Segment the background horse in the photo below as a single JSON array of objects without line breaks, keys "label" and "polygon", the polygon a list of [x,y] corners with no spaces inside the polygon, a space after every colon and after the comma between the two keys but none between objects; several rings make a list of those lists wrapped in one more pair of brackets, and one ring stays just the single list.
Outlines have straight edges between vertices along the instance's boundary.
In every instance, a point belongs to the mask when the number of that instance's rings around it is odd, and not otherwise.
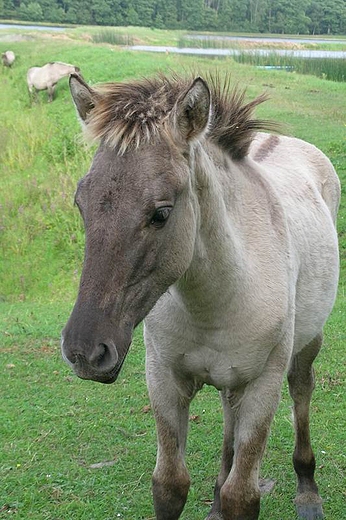
[{"label": "background horse", "polygon": [[2,56],[3,65],[7,67],[11,67],[13,64],[15,60],[15,55],[13,51],[7,51],[3,53],[2,52],[1,58]]},{"label": "background horse", "polygon": [[72,65],[60,62],[51,62],[41,67],[33,67],[28,70],[27,75],[27,81],[30,97],[35,96],[37,91],[48,90],[48,102],[53,101],[55,86],[60,79],[70,74],[79,72],[79,68]]},{"label": "background horse", "polygon": [[100,142],[89,173],[79,182],[75,200],[83,217],[86,233],[86,252],[77,301],[62,335],[62,355],[79,377],[106,383],[115,382],[129,349],[134,328],[145,318],[146,369],[148,389],[157,427],[158,453],[152,482],[156,520],[178,520],[184,507],[191,482],[184,461],[190,402],[204,384],[212,385],[220,391],[224,413],[224,436],[221,468],[215,484],[214,501],[207,520],[258,520],[260,505],[259,469],[271,423],[279,401],[284,373],[288,371],[289,390],[294,402],[295,447],[293,461],[298,480],[296,507],[299,517],[309,519],[323,518],[322,503],[314,477],[315,461],[310,442],[309,408],[314,382],[312,364],[322,345],[322,329],[335,301],[338,278],[338,250],[335,223],[340,194],[339,180],[329,160],[321,151],[301,140],[258,132],[272,128],[270,123],[253,119],[253,109],[266,98],[262,96],[245,105],[243,93],[229,90],[229,81],[161,77],[124,84],[108,84],[92,90],[78,75],[70,78],[71,93],[87,134]]}]

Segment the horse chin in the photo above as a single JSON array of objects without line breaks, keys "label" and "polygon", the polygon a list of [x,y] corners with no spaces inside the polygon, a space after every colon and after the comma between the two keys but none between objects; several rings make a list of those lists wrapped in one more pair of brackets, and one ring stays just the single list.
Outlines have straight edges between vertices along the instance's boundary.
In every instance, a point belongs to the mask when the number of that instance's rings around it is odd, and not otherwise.
[{"label": "horse chin", "polygon": [[118,377],[119,373],[120,372],[118,372],[113,375],[114,374],[106,375],[94,374],[78,373],[78,371],[75,371],[76,375],[81,379],[86,380],[92,380],[90,381],[98,382],[104,384],[111,384],[115,382]]}]

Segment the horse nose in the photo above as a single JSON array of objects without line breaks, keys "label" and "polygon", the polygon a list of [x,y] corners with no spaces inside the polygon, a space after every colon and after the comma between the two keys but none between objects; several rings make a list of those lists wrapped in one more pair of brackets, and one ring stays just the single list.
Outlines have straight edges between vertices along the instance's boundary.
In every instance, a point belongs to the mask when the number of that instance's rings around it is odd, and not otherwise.
[{"label": "horse nose", "polygon": [[87,348],[84,342],[75,341],[71,341],[62,333],[61,349],[64,360],[78,373],[81,372],[90,371],[101,374],[111,372],[117,364],[119,356],[117,349],[113,341],[109,341],[101,342]]},{"label": "horse nose", "polygon": [[107,372],[112,370],[116,365],[118,361],[118,354],[117,350],[115,346],[112,342],[107,342],[110,344],[104,343],[99,343],[91,352],[87,361],[92,367],[101,372]]}]

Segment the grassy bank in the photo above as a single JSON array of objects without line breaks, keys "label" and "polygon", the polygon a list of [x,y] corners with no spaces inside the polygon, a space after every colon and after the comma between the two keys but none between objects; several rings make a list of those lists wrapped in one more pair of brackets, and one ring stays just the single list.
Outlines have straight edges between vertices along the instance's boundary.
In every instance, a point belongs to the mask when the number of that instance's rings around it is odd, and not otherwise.
[{"label": "grassy bank", "polygon": [[[302,35],[296,36],[259,34],[261,35],[241,34],[242,35],[216,33],[218,34],[208,33],[192,33],[181,35],[178,42],[178,47],[191,47],[204,49],[209,48],[248,50],[266,49],[275,51],[279,49],[294,50],[320,50],[339,51],[346,50],[346,38],[341,39],[335,38],[329,39],[323,36],[318,37],[321,40],[327,40],[324,42],[316,40],[312,37]],[[228,36],[238,36],[242,39],[232,39]],[[273,41],[270,40],[265,38],[273,38]]]},{"label": "grassy bank", "polygon": [[[287,123],[289,132],[311,141],[325,151],[335,162],[341,176],[345,168],[344,153],[345,146],[344,87],[339,84],[279,71],[270,72],[243,65],[239,65],[232,60],[209,60],[168,55],[161,56],[122,51],[116,47],[66,42],[55,36],[11,45],[18,58],[12,70],[2,69],[0,78],[2,87],[1,104],[2,119],[0,123],[2,191],[0,195],[2,227],[1,249],[2,253],[0,295],[3,300],[24,299],[54,299],[71,296],[75,291],[83,253],[83,236],[80,219],[72,204],[74,189],[77,181],[88,168],[93,151],[82,145],[79,138],[80,133],[65,78],[58,84],[55,101],[48,105],[46,91],[39,94],[39,104],[30,105],[25,80],[27,67],[41,65],[49,61],[59,60],[78,65],[86,79],[92,84],[100,81],[121,80],[172,68],[218,69],[221,73],[231,70],[234,81],[248,87],[249,97],[268,89],[272,100],[261,107],[260,114]],[[0,49],[6,50],[5,44],[0,44]]]},{"label": "grassy bank", "polygon": [[[312,77],[278,71],[268,71],[237,63],[230,59],[221,60],[132,53],[114,47],[67,41],[57,35],[24,42],[11,42],[11,49],[19,56],[12,70],[0,70],[0,183],[0,252],[0,341],[1,393],[0,518],[14,517],[23,520],[110,520],[116,518],[131,520],[153,520],[150,486],[151,472],[155,463],[155,432],[144,381],[144,348],[139,327],[119,381],[107,387],[75,379],[62,361],[59,349],[60,332],[72,307],[83,257],[83,230],[73,199],[76,182],[88,169],[93,152],[81,143],[79,128],[65,78],[58,86],[54,103],[46,104],[47,94],[41,92],[39,104],[30,105],[25,82],[26,68],[55,60],[73,63],[80,67],[86,80],[93,84],[100,81],[121,80],[173,69],[217,70],[222,73],[231,71],[234,82],[247,87],[250,98],[267,89],[272,99],[260,108],[259,116],[286,122],[289,132],[315,144],[330,156],[344,185],[346,181],[345,85]],[[343,350],[345,342],[345,278],[346,222],[345,189],[338,223],[341,248],[342,269],[338,302],[326,329],[325,347],[317,363],[317,386],[312,408],[313,443],[316,451],[320,490],[325,502],[326,520],[343,519],[345,498],[344,479],[346,467],[344,448],[345,413]],[[212,388],[205,388],[192,405],[187,459],[192,479],[192,487],[183,519],[200,520],[206,516],[220,457],[222,416],[217,394]],[[290,402],[285,388],[264,461],[262,475],[277,480],[273,493],[264,500],[260,520],[292,520],[295,485],[291,459],[293,437],[290,422]],[[9,49],[8,43],[0,42],[0,52]]]}]

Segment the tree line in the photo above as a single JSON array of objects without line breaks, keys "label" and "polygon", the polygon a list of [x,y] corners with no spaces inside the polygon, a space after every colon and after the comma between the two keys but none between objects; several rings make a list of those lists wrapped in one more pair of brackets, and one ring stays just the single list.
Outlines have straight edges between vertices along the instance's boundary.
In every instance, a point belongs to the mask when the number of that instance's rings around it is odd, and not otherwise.
[{"label": "tree line", "polygon": [[88,25],[126,26],[143,26],[164,29],[175,29],[215,31],[227,31],[294,34],[346,34],[346,0],[0,0],[0,18]]}]

